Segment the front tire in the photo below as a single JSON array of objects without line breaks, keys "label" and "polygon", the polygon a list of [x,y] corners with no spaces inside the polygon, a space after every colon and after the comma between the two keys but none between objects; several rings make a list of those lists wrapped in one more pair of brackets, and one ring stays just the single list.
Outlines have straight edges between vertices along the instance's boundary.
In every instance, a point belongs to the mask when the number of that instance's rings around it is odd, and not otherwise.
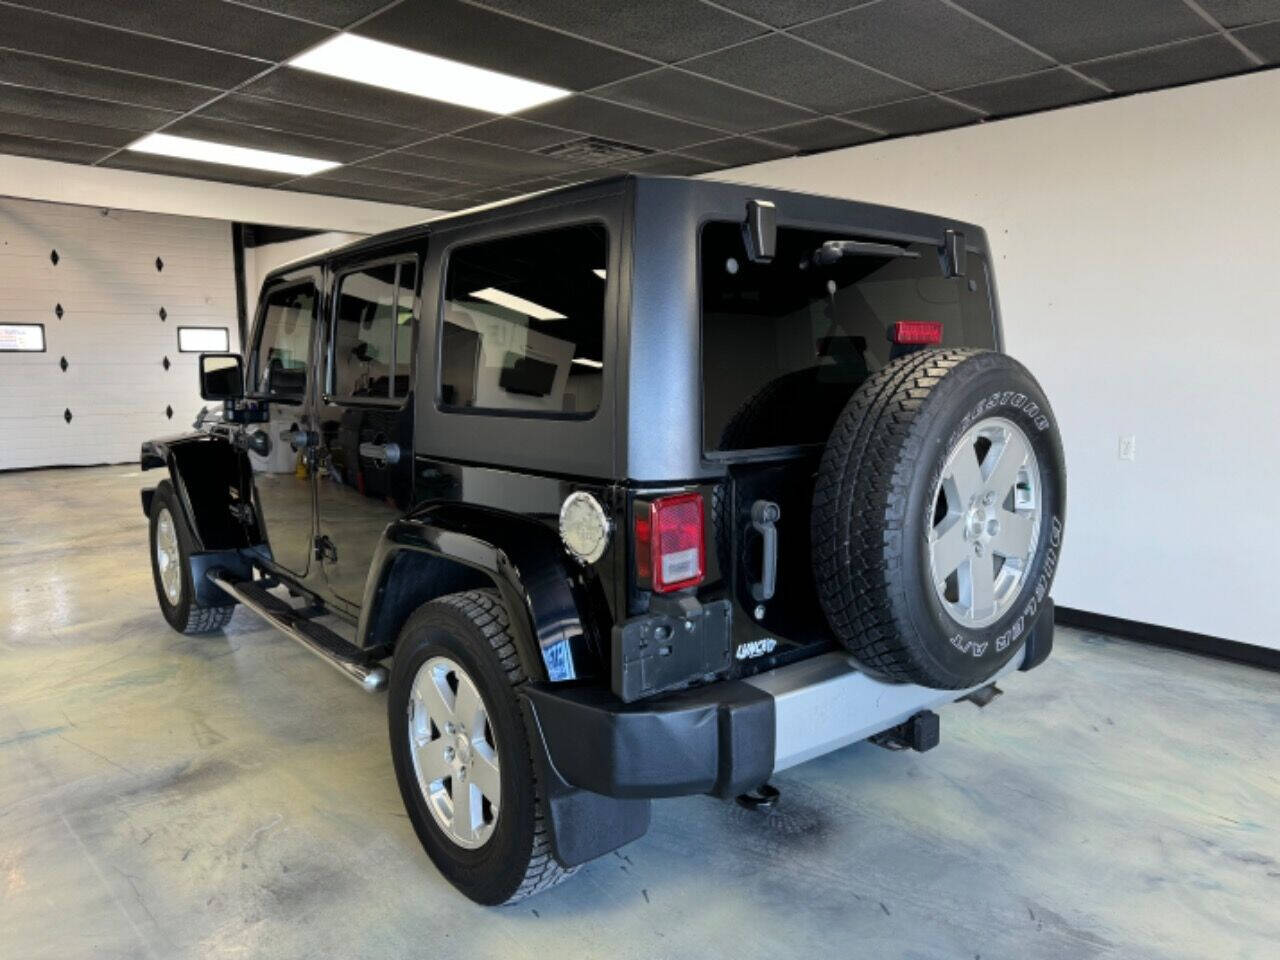
[{"label": "front tire", "polygon": [[526,727],[514,689],[526,680],[510,632],[507,612],[495,590],[479,590],[452,594],[424,605],[410,617],[399,636],[390,680],[388,714],[392,759],[408,816],[431,861],[450,882],[472,900],[487,905],[511,903],[551,887],[573,874],[554,859]]},{"label": "front tire", "polygon": [[191,578],[189,561],[192,551],[192,537],[186,524],[185,517],[171,484],[166,480],[158,485],[152,500],[150,520],[151,562],[158,603],[166,620],[176,631],[191,635],[219,631],[231,620],[235,604],[207,605],[199,602]]}]

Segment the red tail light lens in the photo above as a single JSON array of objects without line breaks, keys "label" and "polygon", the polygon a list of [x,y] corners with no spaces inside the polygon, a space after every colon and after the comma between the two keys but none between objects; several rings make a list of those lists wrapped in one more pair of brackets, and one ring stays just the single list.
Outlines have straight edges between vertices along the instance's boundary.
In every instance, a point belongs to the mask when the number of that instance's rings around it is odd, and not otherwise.
[{"label": "red tail light lens", "polygon": [[635,520],[636,552],[636,567],[638,577],[651,580],[653,591],[663,593],[688,588],[701,582],[705,573],[704,522],[703,499],[697,492],[660,498],[652,502],[647,513],[638,511]]},{"label": "red tail light lens", "polygon": [[943,326],[942,322],[916,321],[899,321],[894,324],[890,332],[890,339],[893,343],[901,345],[937,345],[942,342]]}]

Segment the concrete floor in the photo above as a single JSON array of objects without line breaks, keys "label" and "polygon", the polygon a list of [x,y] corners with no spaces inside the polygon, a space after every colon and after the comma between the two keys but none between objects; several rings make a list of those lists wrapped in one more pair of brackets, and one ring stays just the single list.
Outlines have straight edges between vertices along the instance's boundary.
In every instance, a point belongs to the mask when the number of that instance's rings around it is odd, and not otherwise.
[{"label": "concrete floor", "polygon": [[403,814],[386,747],[384,699],[365,695],[293,643],[240,610],[223,637],[186,638],[170,632],[155,606],[135,469],[115,468],[0,474],[0,957],[529,957],[863,957],[885,958],[1276,957],[1280,941],[1280,675],[1068,630],[1044,668],[1009,679],[1004,697],[982,712],[966,704],[945,711],[942,746],[929,754],[893,754],[862,744],[797,768],[776,779],[784,797],[776,813],[761,816],[705,797],[659,802],[647,837],[587,867],[561,888],[512,908],[484,910],[463,899],[434,872]]}]

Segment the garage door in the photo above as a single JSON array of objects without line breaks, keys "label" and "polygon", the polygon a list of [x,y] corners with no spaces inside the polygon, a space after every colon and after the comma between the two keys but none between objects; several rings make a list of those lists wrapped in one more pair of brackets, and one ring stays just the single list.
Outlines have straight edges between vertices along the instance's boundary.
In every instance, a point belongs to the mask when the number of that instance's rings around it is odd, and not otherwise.
[{"label": "garage door", "polygon": [[136,462],[141,440],[188,430],[200,404],[197,381],[197,351],[226,345],[238,350],[231,227],[229,222],[0,199],[0,469],[53,465]]}]

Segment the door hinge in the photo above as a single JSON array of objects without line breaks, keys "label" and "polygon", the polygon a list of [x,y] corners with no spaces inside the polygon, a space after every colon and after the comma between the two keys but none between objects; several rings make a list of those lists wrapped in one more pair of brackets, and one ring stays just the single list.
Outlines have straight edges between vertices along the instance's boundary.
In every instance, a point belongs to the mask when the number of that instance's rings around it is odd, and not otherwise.
[{"label": "door hinge", "polygon": [[320,561],[333,563],[337,561],[337,555],[336,548],[332,541],[326,536],[320,535],[315,538],[314,544],[315,558]]},{"label": "door hinge", "polygon": [[236,520],[245,525],[253,525],[254,521],[254,517],[253,510],[250,504],[244,503],[233,503],[229,505],[229,512]]}]

